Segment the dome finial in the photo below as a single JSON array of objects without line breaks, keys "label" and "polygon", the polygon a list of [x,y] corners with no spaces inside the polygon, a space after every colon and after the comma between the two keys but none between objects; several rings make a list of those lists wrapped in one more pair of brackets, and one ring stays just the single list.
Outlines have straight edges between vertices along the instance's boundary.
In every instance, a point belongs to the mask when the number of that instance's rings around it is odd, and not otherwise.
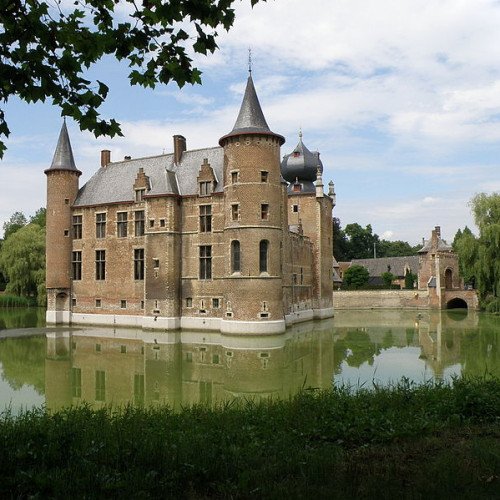
[{"label": "dome finial", "polygon": [[302,140],[303,135],[302,131],[302,127],[300,125],[299,130],[299,139]]},{"label": "dome finial", "polygon": [[249,47],[248,50],[248,69],[250,76],[252,72],[252,58],[251,47]]}]

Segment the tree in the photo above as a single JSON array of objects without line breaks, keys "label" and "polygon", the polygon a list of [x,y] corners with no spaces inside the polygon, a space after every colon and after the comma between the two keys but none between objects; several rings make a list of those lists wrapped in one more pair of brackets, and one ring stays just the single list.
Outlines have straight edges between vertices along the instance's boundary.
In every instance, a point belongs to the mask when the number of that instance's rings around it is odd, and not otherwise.
[{"label": "tree", "polygon": [[45,230],[35,224],[28,224],[17,231],[4,241],[0,255],[0,266],[7,276],[9,281],[5,290],[19,296],[32,297],[36,297],[39,304],[44,306],[45,302]]},{"label": "tree", "polygon": [[387,271],[387,272],[382,273],[381,277],[383,281],[385,286],[388,288],[390,288],[396,276],[391,273],[392,272]]},{"label": "tree", "polygon": [[369,272],[364,266],[358,265],[352,265],[344,272],[343,279],[344,284],[350,287],[355,288],[359,288],[364,285],[368,283],[369,277]]},{"label": "tree", "polygon": [[333,224],[333,254],[338,262],[350,260],[348,253],[348,246],[349,244],[345,233],[341,226],[339,218],[334,217],[332,222]]},{"label": "tree", "polygon": [[[100,118],[99,108],[106,99],[109,89],[106,84],[98,80],[93,82],[85,78],[90,68],[104,56],[111,55],[120,61],[125,60],[131,69],[128,76],[131,84],[154,88],[156,84],[174,82],[180,87],[187,83],[201,83],[201,73],[192,63],[189,52],[205,54],[214,52],[217,47],[216,38],[220,29],[228,30],[234,22],[233,0],[144,0],[140,3],[133,0],[80,0],[75,2],[27,0],[3,2],[0,11],[0,73],[2,77],[0,88],[0,102],[7,102],[13,95],[29,103],[49,100],[61,109],[62,115],[72,117],[83,130],[89,130],[97,136],[104,135],[112,136],[121,135],[120,126],[114,119],[107,121]],[[3,110],[0,108],[0,136],[8,137],[10,133]],[[0,159],[5,151],[4,143],[0,142]],[[252,7],[260,0],[250,0]]]},{"label": "tree", "polygon": [[24,214],[19,211],[15,211],[8,221],[3,224],[4,236],[4,241],[10,236],[16,232],[27,224],[27,220]]},{"label": "tree", "polygon": [[420,249],[421,245],[415,246],[417,247],[412,246],[407,242],[399,240],[395,241],[382,240],[376,245],[377,253],[377,257],[389,257],[408,256],[415,255],[419,249]]},{"label": "tree", "polygon": [[379,241],[378,235],[372,233],[372,228],[369,223],[364,229],[357,223],[347,224],[345,228],[345,233],[348,238],[348,250],[349,260],[354,259],[361,259],[373,257],[374,244],[377,245]]},{"label": "tree", "polygon": [[44,228],[46,227],[46,207],[42,207],[36,211],[34,215],[30,217],[30,223],[32,224],[36,224],[41,227]]},{"label": "tree", "polygon": [[408,268],[405,275],[405,289],[413,289],[418,276],[417,275],[412,273]]},{"label": "tree", "polygon": [[479,233],[478,237],[474,236],[469,229],[465,228],[461,235],[456,238],[455,246],[459,256],[461,273],[466,282],[474,279],[480,298],[484,302],[488,296],[498,299],[500,295],[500,193],[487,194],[481,193],[472,198],[470,204]]}]

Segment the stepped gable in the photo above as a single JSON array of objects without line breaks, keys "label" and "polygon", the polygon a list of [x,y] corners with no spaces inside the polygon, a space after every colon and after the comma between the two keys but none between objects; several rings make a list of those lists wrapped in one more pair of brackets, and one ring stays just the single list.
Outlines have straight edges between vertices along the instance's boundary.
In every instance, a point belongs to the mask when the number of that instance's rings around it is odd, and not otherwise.
[{"label": "stepped gable", "polygon": [[222,181],[223,175],[223,150],[219,147],[215,147],[182,152],[182,157],[178,164],[174,164],[174,154],[170,154],[113,162],[101,167],[80,190],[74,206],[88,206],[122,202],[134,202],[134,192],[133,187],[139,168],[143,169],[145,175],[149,177],[150,189],[145,196],[174,195],[194,195],[198,193],[197,177],[204,159],[206,158],[214,171],[215,176],[218,181],[214,188],[215,193],[223,191]]}]

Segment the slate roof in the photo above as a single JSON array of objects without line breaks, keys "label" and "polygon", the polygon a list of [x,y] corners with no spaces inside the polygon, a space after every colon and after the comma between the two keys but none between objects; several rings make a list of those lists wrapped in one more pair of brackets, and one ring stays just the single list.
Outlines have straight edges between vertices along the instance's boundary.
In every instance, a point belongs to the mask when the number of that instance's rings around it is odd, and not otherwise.
[{"label": "slate roof", "polygon": [[317,151],[311,152],[304,144],[302,140],[302,133],[300,133],[298,144],[290,154],[284,155],[281,165],[281,172],[284,178],[289,182],[294,182],[296,178],[300,181],[315,181],[317,177],[317,170],[319,166],[321,172],[323,172],[323,166]]},{"label": "slate roof", "polygon": [[68,170],[82,173],[77,168],[75,163],[71,145],[65,120],[62,126],[52,162],[50,168],[46,170]]},{"label": "slate roof", "polygon": [[[417,272],[419,267],[419,256],[405,256],[403,257],[387,257],[371,259],[352,259],[352,265],[361,265],[368,269],[370,277],[380,276],[386,272],[390,272],[394,275],[400,277],[405,277],[405,267],[408,266],[414,274]],[[387,267],[390,266],[390,271]]]},{"label": "slate roof", "polygon": [[[453,251],[453,248],[440,238],[438,238],[437,243],[437,247],[436,251],[451,252]],[[432,248],[432,239],[425,241],[425,243],[423,247],[419,250],[418,249],[418,253],[428,253]]]},{"label": "slate roof", "polygon": [[213,170],[217,181],[213,192],[223,192],[223,148],[215,147],[182,152],[180,164],[174,164],[174,154],[168,154],[109,163],[108,165],[99,169],[79,191],[74,206],[87,206],[123,202],[133,202],[135,194],[133,187],[139,168],[143,168],[145,175],[149,177],[150,189],[145,195],[161,195],[172,194],[185,196],[198,194],[197,178],[204,159],[207,158]]},{"label": "slate roof", "polygon": [[285,141],[284,137],[271,131],[266,121],[250,74],[248,78],[245,92],[238,116],[232,131],[224,136],[219,141],[219,145],[225,138],[243,134],[264,134],[276,136],[282,145]]}]

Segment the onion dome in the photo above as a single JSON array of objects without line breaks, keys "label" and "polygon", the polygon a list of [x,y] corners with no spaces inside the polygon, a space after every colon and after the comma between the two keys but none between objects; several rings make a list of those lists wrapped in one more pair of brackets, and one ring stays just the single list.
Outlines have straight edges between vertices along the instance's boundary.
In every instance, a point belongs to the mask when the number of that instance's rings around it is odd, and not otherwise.
[{"label": "onion dome", "polygon": [[58,141],[52,162],[50,168],[45,171],[61,170],[65,170],[77,172],[78,174],[82,174],[77,168],[75,163],[71,145],[65,120],[64,121],[60,133]]},{"label": "onion dome", "polygon": [[320,174],[323,173],[323,164],[320,159],[318,151],[309,151],[302,141],[302,131],[299,134],[299,141],[295,148],[291,153],[284,156],[281,165],[281,174],[285,180],[292,184],[289,186],[300,184],[305,189],[289,189],[289,191],[305,191],[309,192],[314,191],[314,187],[313,183],[317,178],[319,169]]},{"label": "onion dome", "polygon": [[259,102],[251,75],[251,73],[248,78],[244,96],[236,122],[231,132],[225,135],[218,141],[221,146],[223,141],[230,137],[241,135],[250,135],[261,134],[274,136],[278,138],[281,145],[286,141],[282,136],[271,131],[266,121]]}]

